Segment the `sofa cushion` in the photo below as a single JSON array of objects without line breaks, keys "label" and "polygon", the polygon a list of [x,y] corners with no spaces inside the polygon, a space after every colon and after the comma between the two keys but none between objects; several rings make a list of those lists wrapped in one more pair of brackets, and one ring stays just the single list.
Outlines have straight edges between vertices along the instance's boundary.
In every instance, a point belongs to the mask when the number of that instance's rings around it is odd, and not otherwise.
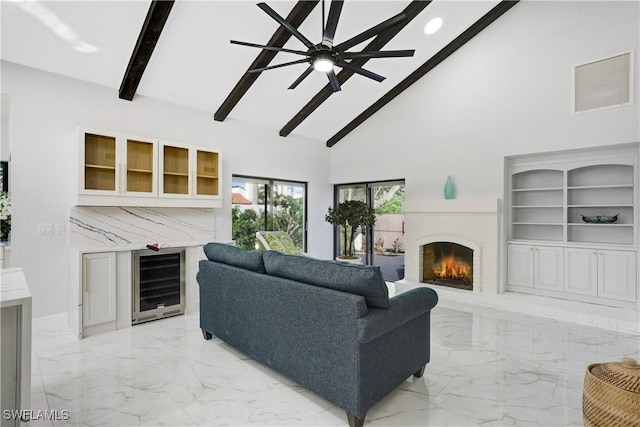
[{"label": "sofa cushion", "polygon": [[226,264],[260,273],[266,273],[262,255],[262,252],[254,250],[251,251],[227,244],[215,243],[208,243],[203,248],[205,254],[209,260]]},{"label": "sofa cushion", "polygon": [[319,260],[306,257],[285,254],[273,251],[267,251],[263,253],[264,265],[267,274],[311,284],[317,286],[364,296],[367,307],[389,308],[389,303],[388,291],[379,267],[340,263],[333,261]]}]

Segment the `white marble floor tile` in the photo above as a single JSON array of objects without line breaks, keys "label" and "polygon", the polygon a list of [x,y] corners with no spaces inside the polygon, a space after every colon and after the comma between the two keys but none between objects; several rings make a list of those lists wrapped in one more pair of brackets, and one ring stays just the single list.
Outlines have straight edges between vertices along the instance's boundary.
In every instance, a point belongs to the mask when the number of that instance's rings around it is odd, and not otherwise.
[{"label": "white marble floor tile", "polygon": [[[198,314],[190,314],[156,321],[78,341],[67,330],[34,328],[32,384],[32,409],[69,410],[70,420],[34,421],[28,425],[127,426],[243,426],[248,425],[347,426],[346,416],[343,410],[215,338],[205,342],[200,332]],[[422,379],[410,378],[370,410],[365,425],[378,426],[582,426],[582,385],[587,364],[619,360],[625,356],[640,359],[640,337],[491,308],[449,302],[432,310],[431,360]]]}]

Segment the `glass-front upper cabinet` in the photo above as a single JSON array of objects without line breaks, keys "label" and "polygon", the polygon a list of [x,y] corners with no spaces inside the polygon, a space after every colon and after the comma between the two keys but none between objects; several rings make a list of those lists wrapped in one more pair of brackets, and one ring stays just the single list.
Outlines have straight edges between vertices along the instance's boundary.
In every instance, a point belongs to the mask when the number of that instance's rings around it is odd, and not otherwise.
[{"label": "glass-front upper cabinet", "polygon": [[115,193],[119,192],[117,174],[117,137],[114,135],[109,135],[85,132],[81,132],[80,139],[80,156],[81,160],[80,185],[80,193],[105,192],[110,192]]},{"label": "glass-front upper cabinet", "polygon": [[220,185],[219,181],[220,161],[218,153],[204,148],[166,142],[161,142],[160,172],[162,177],[161,181],[160,196],[165,197],[173,197],[177,198],[186,197],[205,198],[216,199],[220,197]]},{"label": "glass-front upper cabinet", "polygon": [[153,197],[157,196],[157,143],[152,139],[136,137],[129,137],[119,134],[81,129],[79,133],[79,156],[80,160],[79,185],[79,194],[92,195],[99,195]]},{"label": "glass-front upper cabinet", "polygon": [[153,196],[157,195],[157,143],[150,140],[144,140],[140,138],[126,138],[126,156],[123,169],[125,182],[125,192],[138,195],[148,195]]}]

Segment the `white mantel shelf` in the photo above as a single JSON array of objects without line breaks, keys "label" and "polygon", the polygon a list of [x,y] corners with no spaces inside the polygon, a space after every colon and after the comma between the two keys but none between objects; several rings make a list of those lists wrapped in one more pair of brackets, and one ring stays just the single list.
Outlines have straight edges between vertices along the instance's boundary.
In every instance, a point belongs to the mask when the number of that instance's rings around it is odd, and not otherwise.
[{"label": "white mantel shelf", "polygon": [[449,200],[434,200],[406,201],[403,206],[404,213],[499,213],[500,199],[451,199]]}]

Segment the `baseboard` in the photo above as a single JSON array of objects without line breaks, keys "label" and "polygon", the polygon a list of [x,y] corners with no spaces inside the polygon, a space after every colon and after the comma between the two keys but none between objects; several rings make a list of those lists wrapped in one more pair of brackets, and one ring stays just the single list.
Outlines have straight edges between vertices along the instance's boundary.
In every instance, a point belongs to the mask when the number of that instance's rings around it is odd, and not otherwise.
[{"label": "baseboard", "polygon": [[34,332],[40,330],[62,330],[69,329],[69,313],[65,312],[58,314],[36,318],[32,318],[32,327]]}]

